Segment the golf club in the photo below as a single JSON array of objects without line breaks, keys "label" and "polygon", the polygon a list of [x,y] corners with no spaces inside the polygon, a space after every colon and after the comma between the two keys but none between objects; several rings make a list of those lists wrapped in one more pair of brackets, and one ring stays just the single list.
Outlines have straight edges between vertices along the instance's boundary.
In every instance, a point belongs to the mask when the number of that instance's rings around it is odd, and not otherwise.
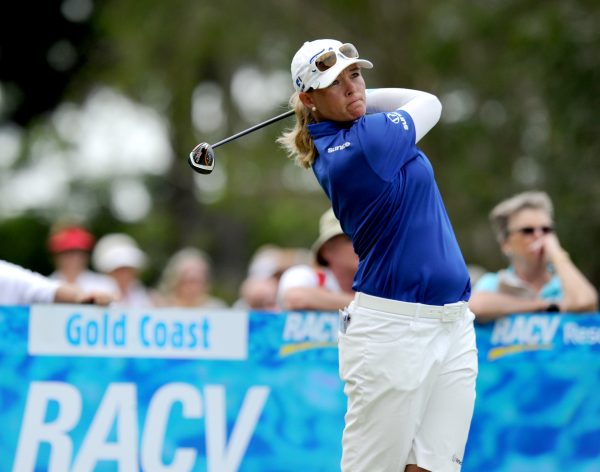
[{"label": "golf club", "polygon": [[295,110],[290,110],[260,123],[211,145],[205,142],[199,144],[190,152],[188,161],[193,170],[202,174],[209,174],[213,171],[215,164],[215,155],[213,149],[219,146],[273,123],[293,115]]}]

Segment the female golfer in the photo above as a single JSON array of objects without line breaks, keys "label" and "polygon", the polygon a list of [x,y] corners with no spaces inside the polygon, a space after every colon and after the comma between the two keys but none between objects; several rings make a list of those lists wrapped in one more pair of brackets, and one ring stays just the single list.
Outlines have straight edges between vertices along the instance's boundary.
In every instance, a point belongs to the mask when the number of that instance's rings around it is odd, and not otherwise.
[{"label": "female golfer", "polygon": [[286,131],[278,140],[301,166],[312,169],[329,199],[343,229],[351,238],[360,262],[354,281],[355,299],[341,314],[339,343],[340,373],[347,398],[341,467],[343,471],[432,471],[459,471],[474,406],[477,359],[472,313],[466,308],[470,290],[469,275],[434,178],[430,162],[416,144],[438,121],[442,106],[434,95],[409,89],[380,89],[366,91],[361,69],[372,67],[372,63],[361,58],[353,45],[328,38],[305,43],[293,57],[291,69],[295,92],[289,100],[297,118],[294,129]]}]

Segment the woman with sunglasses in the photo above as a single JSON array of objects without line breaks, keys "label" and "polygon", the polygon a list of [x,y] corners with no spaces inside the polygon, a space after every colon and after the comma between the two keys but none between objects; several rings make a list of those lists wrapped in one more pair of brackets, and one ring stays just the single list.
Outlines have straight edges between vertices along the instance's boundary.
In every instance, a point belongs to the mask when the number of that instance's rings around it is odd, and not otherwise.
[{"label": "woman with sunglasses", "polygon": [[371,62],[360,58],[355,46],[324,38],[303,44],[290,64],[295,91],[290,100],[297,124],[278,139],[300,166],[311,168],[330,201],[345,233],[351,238],[360,263],[352,286],[357,296],[340,314],[339,352],[340,374],[348,401],[342,443],[341,471],[459,471],[474,406],[477,365],[473,317],[466,304],[470,294],[469,274],[441,198],[429,160],[416,144],[438,122],[442,107],[435,95],[410,89],[366,89],[361,69],[373,67]]},{"label": "woman with sunglasses", "polygon": [[514,313],[535,312],[584,312],[597,310],[598,304],[597,291],[572,262],[567,252],[562,249],[553,225],[553,204],[545,192],[531,191],[516,195],[498,204],[490,213],[490,219],[501,249],[510,262],[509,267],[496,273],[486,273],[478,280],[469,303],[471,308],[477,315],[479,321],[488,321]]}]

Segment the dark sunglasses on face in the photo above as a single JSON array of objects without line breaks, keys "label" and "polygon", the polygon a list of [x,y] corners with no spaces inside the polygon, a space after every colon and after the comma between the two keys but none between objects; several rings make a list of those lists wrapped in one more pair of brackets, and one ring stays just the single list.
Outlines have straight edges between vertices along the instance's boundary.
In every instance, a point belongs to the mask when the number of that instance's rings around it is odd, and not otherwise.
[{"label": "dark sunglasses on face", "polygon": [[541,226],[537,227],[529,226],[518,228],[508,231],[509,234],[514,233],[519,233],[523,235],[533,235],[536,231],[540,231],[544,234],[549,234],[554,232],[554,226]]},{"label": "dark sunglasses on face", "polygon": [[341,53],[344,57],[351,59],[358,58],[359,54],[355,46],[349,43],[345,43],[340,46],[337,51],[331,50],[324,53],[317,57],[315,61],[315,65],[319,71],[323,72],[329,69],[335,65],[337,61],[337,52]]}]

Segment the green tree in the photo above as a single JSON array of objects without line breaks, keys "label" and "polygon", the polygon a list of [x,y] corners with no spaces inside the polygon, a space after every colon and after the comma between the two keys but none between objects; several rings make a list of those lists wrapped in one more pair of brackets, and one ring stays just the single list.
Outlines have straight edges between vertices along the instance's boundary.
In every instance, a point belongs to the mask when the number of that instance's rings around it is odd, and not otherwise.
[{"label": "green tree", "polygon": [[[401,86],[429,90],[440,97],[444,105],[443,120],[422,143],[434,163],[437,179],[467,261],[495,270],[505,264],[487,222],[487,214],[497,201],[525,189],[544,189],[554,198],[560,239],[584,272],[600,286],[600,258],[594,256],[595,243],[600,237],[598,191],[600,140],[595,116],[600,104],[600,29],[600,6],[590,1],[553,2],[395,1],[257,1],[194,2],[190,0],[158,1],[113,0],[96,4],[80,47],[84,59],[71,75],[61,99],[81,102],[97,84],[107,85],[159,111],[167,120],[175,157],[165,175],[145,178],[153,197],[153,211],[145,221],[128,227],[111,216],[101,185],[98,190],[97,228],[107,231],[118,225],[137,233],[154,257],[148,280],[155,279],[168,255],[181,245],[194,244],[208,251],[214,259],[219,293],[232,301],[252,251],[264,242],[308,246],[316,235],[318,215],[328,206],[324,195],[308,183],[312,175],[293,166],[273,141],[286,123],[277,124],[219,148],[216,174],[198,180],[187,166],[186,156],[198,141],[214,142],[282,111],[285,103],[249,118],[237,105],[231,82],[242,66],[253,66],[264,74],[288,71],[290,58],[304,40],[330,36],[356,44],[363,55],[373,61],[376,68],[365,73],[368,87]],[[192,122],[192,96],[198,84],[215,83],[222,91],[226,126],[200,137]],[[199,187],[212,185],[218,178],[226,179],[224,194],[217,200],[198,199]],[[254,99],[270,100],[269,92]],[[11,219],[0,226],[17,224]],[[46,27],[59,28],[59,21]]]}]

